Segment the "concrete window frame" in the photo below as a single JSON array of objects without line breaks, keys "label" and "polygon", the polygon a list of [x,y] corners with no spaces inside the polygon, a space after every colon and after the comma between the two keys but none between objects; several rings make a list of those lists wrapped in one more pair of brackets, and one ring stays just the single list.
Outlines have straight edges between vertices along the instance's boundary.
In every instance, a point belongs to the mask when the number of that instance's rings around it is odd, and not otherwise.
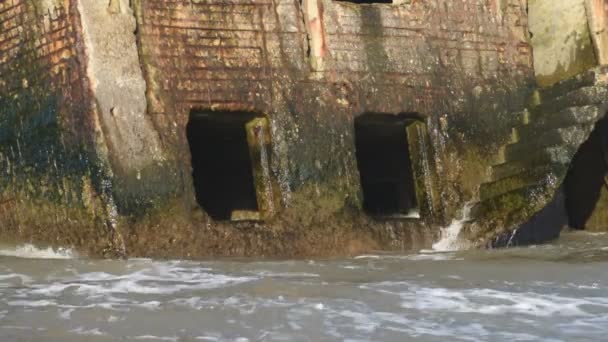
[{"label": "concrete window frame", "polygon": [[[355,145],[358,146],[357,126],[363,120],[392,120],[395,124],[399,123],[403,128],[404,142],[407,150],[404,154],[409,158],[410,168],[411,175],[403,175],[406,177],[411,177],[410,184],[412,193],[411,195],[415,200],[416,205],[406,212],[378,213],[371,212],[366,209],[364,183],[366,181],[361,178],[361,184],[364,201],[364,209],[366,213],[375,219],[382,220],[417,220],[429,218],[433,210],[436,195],[435,192],[432,156],[427,125],[425,118],[418,113],[410,112],[393,113],[371,112],[364,112],[356,116],[354,124],[355,132]],[[361,175],[361,166],[360,156],[357,155],[357,166],[360,173],[360,177],[365,177],[365,175]]]},{"label": "concrete window frame", "polygon": [[[197,203],[212,219],[220,221],[263,221],[271,219],[277,212],[280,195],[276,180],[271,169],[272,138],[269,117],[261,112],[246,110],[217,110],[193,109],[190,113],[188,123],[186,127],[188,143],[190,150],[193,182]],[[233,132],[242,129],[238,138],[240,146],[240,166],[244,165],[242,160],[248,155],[250,168],[245,176],[247,180],[239,180],[245,183],[250,183],[251,188],[244,191],[249,193],[249,205],[242,207],[228,205],[219,211],[226,211],[217,215],[218,209],[210,208],[209,204],[213,199],[208,198],[214,190],[207,190],[213,186],[219,186],[213,183],[231,182],[230,178],[221,179],[221,166],[211,165],[204,155],[200,155],[198,147],[193,145],[202,143],[213,144],[215,149],[222,145],[219,137],[212,138],[196,137],[196,130],[214,121],[230,126]],[[204,179],[210,177],[208,172],[219,175],[220,179]],[[206,172],[205,167],[215,170]],[[253,206],[252,197],[256,198]],[[208,132],[214,129],[207,127]],[[228,174],[230,170],[225,170]]]}]

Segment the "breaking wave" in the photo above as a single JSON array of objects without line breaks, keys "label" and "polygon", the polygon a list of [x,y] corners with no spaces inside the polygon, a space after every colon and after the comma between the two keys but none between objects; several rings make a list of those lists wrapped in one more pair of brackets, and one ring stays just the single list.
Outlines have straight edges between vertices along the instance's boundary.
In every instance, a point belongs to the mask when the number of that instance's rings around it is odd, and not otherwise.
[{"label": "breaking wave", "polygon": [[0,256],[15,257],[19,258],[34,259],[72,259],[78,256],[76,252],[71,249],[65,248],[60,248],[54,249],[50,247],[46,248],[39,248],[31,244],[25,244],[20,246],[10,247],[4,247],[0,248]]}]

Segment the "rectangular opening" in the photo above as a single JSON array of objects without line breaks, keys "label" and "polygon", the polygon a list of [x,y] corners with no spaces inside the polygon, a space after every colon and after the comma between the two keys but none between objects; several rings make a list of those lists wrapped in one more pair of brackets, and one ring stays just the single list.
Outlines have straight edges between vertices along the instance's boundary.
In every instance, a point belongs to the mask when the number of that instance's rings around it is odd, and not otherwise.
[{"label": "rectangular opening", "polygon": [[[197,203],[215,220],[258,220],[262,218],[261,209],[267,209],[267,197],[258,198],[259,192],[268,193],[267,185],[268,165],[263,165],[263,162],[269,162],[265,156],[267,152],[265,142],[269,143],[269,139],[260,139],[260,146],[252,146],[252,136],[259,136],[262,132],[261,124],[268,121],[256,113],[248,112],[224,111],[192,111],[187,128],[187,136],[192,159],[192,173]],[[253,133],[247,132],[250,126]]]},{"label": "rectangular opening", "polygon": [[382,217],[405,218],[419,218],[419,210],[406,127],[415,120],[411,117],[399,115],[369,113],[359,116],[355,121],[355,133],[356,155],[361,181],[364,200],[364,210],[370,215]]}]

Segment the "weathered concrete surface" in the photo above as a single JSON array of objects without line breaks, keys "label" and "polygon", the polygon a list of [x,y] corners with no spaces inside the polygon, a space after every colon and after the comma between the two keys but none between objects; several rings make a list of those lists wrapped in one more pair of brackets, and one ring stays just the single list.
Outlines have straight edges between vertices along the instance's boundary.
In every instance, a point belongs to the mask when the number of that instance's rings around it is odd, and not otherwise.
[{"label": "weathered concrete surface", "polygon": [[31,242],[56,246],[71,246],[93,254],[116,255],[115,231],[107,224],[110,213],[107,206],[109,195],[104,186],[107,179],[103,162],[99,157],[96,147],[96,130],[92,114],[92,106],[87,75],[82,60],[79,16],[72,2],[67,0],[45,1],[30,1],[13,0],[0,2],[0,170],[0,229],[3,242]]},{"label": "weathered concrete surface", "polygon": [[104,139],[114,161],[113,168],[129,170],[136,172],[161,159],[158,136],[146,114],[145,84],[139,62],[137,47],[135,43],[135,18],[127,0],[100,1],[94,0],[79,0],[78,4],[87,63],[87,74],[98,109]]},{"label": "weathered concrete surface", "polygon": [[[608,225],[605,213],[608,209],[601,197],[594,197],[593,193],[600,193],[605,185],[603,179],[608,167],[602,155],[601,140],[608,135],[592,131],[606,124],[604,120],[608,107],[608,68],[598,67],[549,87],[539,89],[532,97],[526,110],[518,114],[521,121],[514,129],[512,142],[505,146],[502,163],[492,166],[492,181],[482,184],[480,191],[480,201],[472,211],[476,220],[465,231],[465,236],[480,245],[495,246],[509,246],[544,242],[557,237],[563,228],[574,225],[572,219],[582,210],[591,230],[605,229]],[[597,141],[585,155],[581,156],[583,149],[592,139]],[[594,177],[593,183],[586,184],[588,177]],[[587,228],[582,221],[579,229]],[[571,182],[567,179],[571,176],[576,178]],[[586,216],[593,211],[591,217]]]},{"label": "weathered concrete surface", "polygon": [[600,65],[604,65],[608,64],[608,0],[585,0],[585,10],[589,26],[590,33],[594,48],[597,61]]},{"label": "weathered concrete surface", "polygon": [[[275,254],[278,250],[319,251],[326,247],[345,249],[323,241],[329,235],[341,245],[353,234],[363,234],[383,248],[404,248],[417,243],[408,235],[425,236],[427,243],[438,234],[431,227],[449,221],[467,199],[474,196],[479,182],[492,162],[497,148],[508,139],[512,122],[505,114],[522,107],[531,81],[531,52],[526,40],[525,10],[519,1],[498,2],[456,1],[404,2],[400,5],[363,5],[331,1],[305,1],[302,6],[293,1],[238,2],[225,4],[204,1],[177,3],[158,1],[135,1],[139,41],[148,91],[149,112],[165,146],[166,154],[174,158],[181,182],[174,192],[179,200],[170,205],[159,201],[158,212],[193,213],[204,223],[191,224],[192,219],[184,219],[165,234],[175,234],[174,243],[203,245],[205,238],[225,229],[228,239],[224,243],[243,253]],[[272,128],[272,148],[271,169],[281,188],[281,209],[273,220],[254,224],[211,222],[195,203],[190,175],[190,157],[184,128],[193,109],[202,110],[250,110],[267,114]],[[364,112],[395,113],[419,113],[427,124],[429,139],[418,155],[427,160],[424,181],[429,200],[423,203],[421,222],[371,221],[361,212],[361,192],[354,154],[353,119]],[[139,240],[146,228],[133,225],[123,232],[129,250],[152,249],[151,243]],[[189,247],[189,251],[203,252],[211,247]],[[159,220],[154,212],[146,216],[152,222]],[[202,235],[195,227],[211,227]],[[241,236],[234,227],[246,230]],[[373,247],[367,242],[360,247]]]},{"label": "weathered concrete surface", "polygon": [[[533,80],[525,9],[519,0],[402,1],[397,4],[359,5],[345,2],[309,0],[302,4],[292,1],[132,1],[136,27],[126,1],[66,0],[54,3],[47,17],[62,13],[53,30],[41,33],[23,23],[40,20],[29,6],[34,0],[14,0],[1,3],[0,24],[24,28],[11,33],[0,32],[1,49],[27,48],[30,65],[42,68],[40,73],[25,68],[15,56],[2,54],[0,82],[12,82],[0,92],[7,103],[15,103],[14,94],[31,90],[17,73],[42,75],[55,67],[64,76],[36,81],[35,104],[25,110],[9,106],[0,108],[0,118],[11,118],[22,112],[43,113],[46,108],[59,108],[49,116],[59,123],[56,133],[45,129],[42,136],[54,139],[51,143],[37,136],[13,136],[2,145],[7,165],[30,164],[35,167],[10,168],[2,177],[6,189],[32,187],[35,191],[23,192],[8,213],[36,207],[43,200],[49,203],[38,218],[31,215],[26,219],[7,214],[1,218],[0,225],[18,241],[35,241],[76,247],[97,255],[196,257],[212,255],[330,255],[354,253],[372,249],[403,249],[428,246],[438,233],[435,228],[449,222],[465,201],[476,196],[478,185],[496,159],[498,148],[508,141],[515,118],[508,113],[522,110]],[[272,137],[269,172],[280,188],[280,200],[273,218],[258,222],[216,222],[197,205],[193,187],[191,158],[185,130],[191,110],[246,110],[266,115]],[[369,218],[361,209],[361,190],[354,150],[353,120],[363,113],[417,113],[427,129],[416,129],[418,145],[409,147],[414,154],[421,213],[421,220],[382,220]],[[46,56],[36,37],[43,37],[54,46],[69,45],[70,54]],[[49,152],[42,163],[32,151],[40,145],[67,151],[60,159]],[[38,180],[54,172],[47,185],[62,190],[59,197],[46,196],[36,190],[47,186]],[[20,126],[18,120],[8,124],[1,120],[0,129],[8,131]],[[44,222],[48,233],[42,233],[30,222]],[[31,149],[20,156],[18,150],[27,144]],[[28,125],[19,132],[35,132]],[[87,228],[77,232],[74,222]],[[59,35],[70,32],[65,43]],[[19,43],[8,42],[15,35]]]},{"label": "weathered concrete surface", "polygon": [[608,160],[604,151],[606,133],[599,133],[605,126],[605,114],[608,107],[607,70],[603,67],[608,61],[606,20],[608,4],[605,0],[567,0],[559,1],[529,0],[528,5],[530,41],[533,48],[535,76],[540,87],[530,98],[526,109],[509,115],[519,122],[514,125],[510,142],[499,152],[496,165],[492,166],[490,180],[482,184],[479,191],[480,201],[473,209],[475,221],[466,228],[463,235],[479,246],[509,246],[544,242],[557,237],[562,229],[568,226],[575,229],[606,230],[608,226],[606,197]]},{"label": "weathered concrete surface", "polygon": [[[531,43],[534,49],[534,69],[538,82],[542,86],[547,86],[576,75],[598,64],[593,47],[586,11],[586,0],[528,0],[529,28],[531,35]],[[593,27],[603,26],[598,15],[591,18],[595,18]],[[599,44],[603,44],[603,36],[599,36],[594,33],[595,39]]]},{"label": "weathered concrete surface", "polygon": [[324,58],[328,55],[325,33],[322,3],[316,0],[302,0],[302,11],[304,15],[305,24],[309,48],[308,57],[309,57],[312,69],[316,71],[322,71],[324,67]]},{"label": "weathered concrete surface", "polygon": [[[96,122],[98,126],[98,151],[104,155],[111,165],[111,171],[114,175],[112,185],[112,193],[119,212],[128,213],[146,206],[152,200],[146,187],[157,186],[156,192],[160,195],[164,195],[162,183],[149,178],[149,174],[158,174],[157,178],[172,171],[166,168],[161,172],[165,158],[160,145],[159,135],[147,114],[146,87],[141,68],[135,34],[136,28],[135,17],[128,0],[99,1],[95,0],[78,0],[77,5],[80,17],[84,47],[87,74],[95,104]],[[141,179],[148,176],[148,181]]]}]

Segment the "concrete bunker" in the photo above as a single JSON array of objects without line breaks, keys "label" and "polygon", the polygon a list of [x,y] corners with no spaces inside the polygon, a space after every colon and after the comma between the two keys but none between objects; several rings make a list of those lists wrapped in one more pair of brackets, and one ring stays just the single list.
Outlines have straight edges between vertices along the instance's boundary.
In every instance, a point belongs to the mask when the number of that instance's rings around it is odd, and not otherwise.
[{"label": "concrete bunker", "polygon": [[363,195],[363,206],[365,211],[374,217],[395,218],[420,218],[420,200],[417,189],[416,174],[412,156],[411,139],[416,134],[410,134],[408,127],[414,128],[414,123],[418,122],[415,114],[401,114],[397,115],[381,113],[365,113],[355,119],[355,135],[356,155]]},{"label": "concrete bunker", "polygon": [[568,223],[571,228],[579,230],[605,230],[608,226],[608,183],[606,178],[608,174],[608,119],[605,118],[597,122],[590,136],[579,148],[572,161],[565,179],[564,184],[566,210],[568,215]]},{"label": "concrete bunker", "polygon": [[186,130],[191,156],[193,183],[197,202],[213,219],[237,221],[267,219],[275,213],[274,189],[270,168],[270,159],[271,139],[268,119],[259,113],[244,111],[218,111],[192,110]]}]

